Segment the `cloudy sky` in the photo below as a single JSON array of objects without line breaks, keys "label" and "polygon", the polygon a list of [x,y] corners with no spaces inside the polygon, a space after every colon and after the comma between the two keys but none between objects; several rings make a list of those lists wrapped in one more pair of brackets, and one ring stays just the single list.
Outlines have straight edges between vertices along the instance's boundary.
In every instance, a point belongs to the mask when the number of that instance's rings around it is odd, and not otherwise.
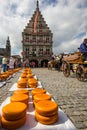
[{"label": "cloudy sky", "polygon": [[[46,22],[50,28],[53,34],[53,50],[55,54],[57,54],[61,52],[72,52],[76,51],[80,44],[87,35],[87,0],[39,0],[39,6],[41,13],[43,16]],[[22,51],[22,42],[21,44],[22,38],[22,32],[25,27],[33,15],[36,8],[36,0],[0,0],[0,48],[4,48],[6,44],[7,37],[9,36],[10,38],[12,51],[12,55],[15,54],[20,54]]]}]

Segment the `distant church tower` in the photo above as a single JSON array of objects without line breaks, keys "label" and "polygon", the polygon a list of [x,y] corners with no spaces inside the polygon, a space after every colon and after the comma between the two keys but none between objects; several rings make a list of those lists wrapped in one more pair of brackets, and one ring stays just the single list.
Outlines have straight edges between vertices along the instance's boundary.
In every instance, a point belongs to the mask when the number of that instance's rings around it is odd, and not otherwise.
[{"label": "distant church tower", "polygon": [[26,27],[25,25],[25,28],[22,33],[22,45],[23,51],[22,49],[23,53],[22,51],[23,56],[23,60],[29,60],[30,64],[31,63],[34,61],[36,65],[36,67],[41,66],[47,66],[47,64],[50,58],[50,56],[52,53],[52,49],[53,39],[52,41],[53,35],[51,31],[46,23],[47,22],[45,22],[40,10],[39,9],[39,4],[38,0],[37,0],[36,9],[34,12],[33,16],[32,16],[30,21],[29,19],[29,24],[28,22]]},{"label": "distant church tower", "polygon": [[6,43],[6,57],[8,57],[8,59],[11,55],[11,48],[9,36],[8,37]]}]

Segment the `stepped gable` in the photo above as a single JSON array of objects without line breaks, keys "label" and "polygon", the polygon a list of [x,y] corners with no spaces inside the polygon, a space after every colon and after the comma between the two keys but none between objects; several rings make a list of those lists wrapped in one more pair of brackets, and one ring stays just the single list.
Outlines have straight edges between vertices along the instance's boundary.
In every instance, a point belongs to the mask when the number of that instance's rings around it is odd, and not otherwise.
[{"label": "stepped gable", "polygon": [[[27,26],[25,26],[25,30],[24,28],[23,33],[27,32],[25,33],[30,34],[34,34],[32,35],[36,34],[34,35],[38,34],[40,35],[43,34],[41,35],[45,34],[48,35],[46,34],[51,35],[52,35],[51,31],[46,23],[46,22],[43,17],[40,10],[39,9],[39,5],[37,5],[36,10],[35,9],[34,13],[31,18],[27,24]],[[34,26],[36,23],[36,31],[35,33]],[[38,2],[38,1],[37,0],[37,2]]]}]

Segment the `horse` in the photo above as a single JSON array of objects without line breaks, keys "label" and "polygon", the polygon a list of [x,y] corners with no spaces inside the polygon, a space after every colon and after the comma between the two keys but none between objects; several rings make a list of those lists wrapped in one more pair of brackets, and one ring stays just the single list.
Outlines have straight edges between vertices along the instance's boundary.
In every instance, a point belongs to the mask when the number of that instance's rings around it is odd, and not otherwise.
[{"label": "horse", "polygon": [[48,69],[51,69],[52,71],[52,68],[55,68],[56,62],[55,60],[50,60],[48,63]]},{"label": "horse", "polygon": [[54,68],[59,71],[62,71],[62,65],[63,61],[64,53],[61,53],[57,56],[56,56],[54,60],[50,60],[48,63],[48,69],[51,69],[51,71],[53,67]]}]

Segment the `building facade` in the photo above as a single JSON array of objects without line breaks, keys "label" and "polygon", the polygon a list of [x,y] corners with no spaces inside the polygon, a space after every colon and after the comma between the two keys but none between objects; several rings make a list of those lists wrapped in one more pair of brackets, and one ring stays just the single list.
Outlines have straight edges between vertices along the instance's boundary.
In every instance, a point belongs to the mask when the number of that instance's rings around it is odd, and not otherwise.
[{"label": "building facade", "polygon": [[32,17],[31,18],[31,19],[27,25],[24,29],[22,33],[22,49],[23,47],[22,53],[23,57],[23,61],[28,60],[29,62],[30,63],[35,62],[35,66],[37,67],[42,66],[40,67],[44,66],[46,67],[52,53],[52,47],[53,43],[52,38],[53,40],[53,35],[50,29],[46,23],[42,15],[40,10],[39,9],[39,4],[38,0],[37,0],[36,7],[36,9]]}]

